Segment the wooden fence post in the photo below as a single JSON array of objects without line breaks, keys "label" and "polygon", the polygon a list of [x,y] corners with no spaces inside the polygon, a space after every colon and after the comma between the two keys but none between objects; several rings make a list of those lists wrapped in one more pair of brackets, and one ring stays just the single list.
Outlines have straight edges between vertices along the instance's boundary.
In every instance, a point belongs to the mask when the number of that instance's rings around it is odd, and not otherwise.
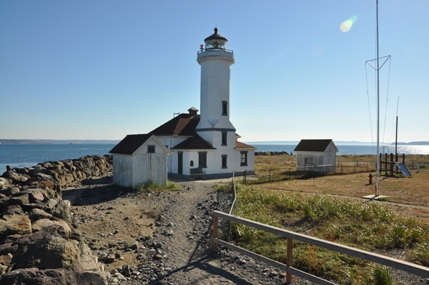
[{"label": "wooden fence post", "polygon": [[[218,234],[218,218],[217,216],[213,216],[213,237],[216,238],[217,238]],[[212,245],[214,250],[217,250],[218,246],[219,245],[215,242],[213,242]]]},{"label": "wooden fence post", "polygon": [[[291,238],[287,238],[287,251],[286,264],[288,267],[292,267],[292,253],[293,241]],[[289,272],[287,272],[286,275],[286,282],[287,284],[291,284],[292,282],[292,274]]]}]

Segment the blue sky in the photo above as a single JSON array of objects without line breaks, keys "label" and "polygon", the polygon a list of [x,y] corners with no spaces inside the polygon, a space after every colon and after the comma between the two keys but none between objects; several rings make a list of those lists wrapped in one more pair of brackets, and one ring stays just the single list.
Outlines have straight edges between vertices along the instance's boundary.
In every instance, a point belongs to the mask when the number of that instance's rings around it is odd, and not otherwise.
[{"label": "blue sky", "polygon": [[[192,106],[199,108],[200,67],[196,60],[199,45],[218,27],[219,33],[229,39],[228,48],[234,51],[235,63],[231,68],[231,120],[244,141],[259,141],[278,140],[295,141],[305,138],[330,138],[336,141],[376,141],[376,104],[375,71],[364,62],[376,58],[375,0],[233,1],[150,1],[0,1],[0,139],[121,139],[128,134],[146,133],[170,119],[177,112],[186,112]],[[395,141],[395,116],[399,116],[399,141],[429,141],[429,0],[379,0],[380,56],[392,55],[380,71],[380,140],[386,143]],[[351,18],[354,22],[349,32],[340,31],[340,24]]]}]

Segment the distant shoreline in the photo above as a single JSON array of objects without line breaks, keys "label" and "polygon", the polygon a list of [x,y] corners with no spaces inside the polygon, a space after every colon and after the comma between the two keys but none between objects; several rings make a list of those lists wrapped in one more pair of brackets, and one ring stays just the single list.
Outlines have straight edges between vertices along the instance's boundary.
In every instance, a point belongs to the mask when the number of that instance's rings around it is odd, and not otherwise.
[{"label": "distant shoreline", "polygon": [[[4,145],[29,144],[91,144],[117,144],[121,140],[62,140],[36,139],[0,139],[0,144]],[[252,145],[297,145],[300,141],[251,141],[246,143]],[[337,145],[374,145],[374,142],[345,141],[333,141]],[[398,142],[397,145],[429,145],[429,141],[413,141],[411,142]],[[388,143],[382,145],[395,145],[395,143]]]},{"label": "distant shoreline", "polygon": [[69,144],[73,145],[88,144],[115,144],[119,143],[120,140],[40,140],[20,139],[0,139],[0,144],[5,145],[28,145],[55,144]]}]

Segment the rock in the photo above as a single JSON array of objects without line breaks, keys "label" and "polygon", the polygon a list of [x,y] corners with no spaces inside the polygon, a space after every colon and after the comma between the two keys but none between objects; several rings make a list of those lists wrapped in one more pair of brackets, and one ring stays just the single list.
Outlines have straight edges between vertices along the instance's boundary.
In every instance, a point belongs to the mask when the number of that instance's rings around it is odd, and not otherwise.
[{"label": "rock", "polygon": [[107,263],[108,264],[113,263],[115,261],[115,257],[114,254],[109,254],[103,258],[103,262]]},{"label": "rock", "polygon": [[63,228],[64,232],[68,235],[66,236],[70,236],[72,231],[70,227],[66,222],[62,220],[56,221],[52,221],[48,219],[40,219],[33,223],[32,226],[33,232],[35,232],[40,231],[53,225],[57,225]]},{"label": "rock", "polygon": [[29,268],[36,267],[40,269],[50,269],[62,268],[76,270],[81,270],[79,259],[80,252],[77,241],[71,240],[64,239],[65,234],[61,227],[55,225],[47,228],[43,231],[38,232],[24,236],[15,242],[18,246],[18,250],[13,255],[12,262],[14,265],[12,269]]},{"label": "rock", "polygon": [[11,184],[7,178],[0,177],[0,190],[3,189],[5,189],[11,186]]},{"label": "rock", "polygon": [[70,285],[101,285],[108,284],[107,279],[108,275],[91,272],[75,272],[63,269],[52,269],[40,270],[36,268],[27,268],[10,272],[0,276],[0,284],[5,285],[25,284],[38,285],[43,285],[47,284],[52,285],[61,285],[65,284]]},{"label": "rock", "polygon": [[52,215],[48,213],[41,209],[35,208],[28,213],[28,217],[33,221],[35,221],[41,219],[52,219],[53,217]]},{"label": "rock", "polygon": [[68,202],[61,200],[55,205],[55,206],[52,210],[52,215],[55,217],[62,219],[67,222],[70,223],[71,223],[70,203],[68,200]]},{"label": "rock", "polygon": [[29,234],[32,232],[31,223],[30,219],[25,215],[23,214],[14,214],[12,215],[3,215],[2,219],[0,219],[0,240],[9,235],[14,234]]}]

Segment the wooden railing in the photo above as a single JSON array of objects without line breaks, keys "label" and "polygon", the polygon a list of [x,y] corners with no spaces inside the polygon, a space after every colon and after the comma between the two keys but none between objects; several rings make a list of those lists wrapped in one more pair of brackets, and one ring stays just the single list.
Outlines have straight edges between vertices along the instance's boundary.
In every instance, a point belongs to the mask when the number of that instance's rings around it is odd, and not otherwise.
[{"label": "wooden railing", "polygon": [[[213,248],[217,249],[218,245],[226,247],[272,266],[286,272],[286,283],[292,284],[292,275],[298,276],[305,279],[318,284],[337,284],[292,267],[292,258],[293,240],[300,241],[312,245],[349,255],[397,269],[411,273],[425,278],[429,278],[429,268],[404,261],[374,253],[339,244],[327,241],[310,236],[301,234],[249,220],[228,214],[218,211],[213,211],[213,234],[212,238]],[[283,237],[287,238],[286,264],[270,259],[247,250],[222,240],[217,237],[218,229],[218,218],[224,219],[265,231]]]}]

